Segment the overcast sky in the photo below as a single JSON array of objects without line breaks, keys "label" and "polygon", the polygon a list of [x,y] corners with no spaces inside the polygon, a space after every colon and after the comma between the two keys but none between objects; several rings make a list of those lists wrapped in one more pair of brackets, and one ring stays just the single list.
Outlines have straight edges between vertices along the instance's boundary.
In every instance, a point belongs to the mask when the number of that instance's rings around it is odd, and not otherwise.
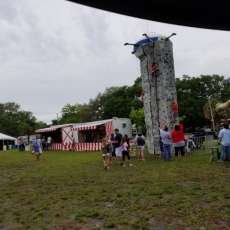
[{"label": "overcast sky", "polygon": [[124,42],[134,42],[141,38],[143,32],[168,35],[175,31],[178,35],[172,38],[174,46],[174,57],[176,76],[180,77],[184,74],[192,76],[197,76],[201,74],[218,74],[230,77],[230,32],[217,31],[177,26],[133,18],[99,10],[61,0],[0,0],[0,7],[0,102],[14,101],[20,104],[23,110],[33,111],[37,118],[46,122],[50,122],[66,103],[84,103],[93,98],[100,92],[104,91],[106,87],[114,86],[129,85],[140,75],[139,62],[131,53],[131,47],[122,46]]}]

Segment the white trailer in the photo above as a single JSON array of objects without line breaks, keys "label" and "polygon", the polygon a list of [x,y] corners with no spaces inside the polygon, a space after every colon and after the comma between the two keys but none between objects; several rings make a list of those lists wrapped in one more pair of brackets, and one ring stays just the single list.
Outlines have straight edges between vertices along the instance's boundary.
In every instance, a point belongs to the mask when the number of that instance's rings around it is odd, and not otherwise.
[{"label": "white trailer", "polygon": [[132,124],[130,119],[126,118],[121,118],[113,117],[112,120],[112,125],[113,129],[117,128],[122,135],[122,136],[126,134],[127,134],[129,138],[132,138]]}]

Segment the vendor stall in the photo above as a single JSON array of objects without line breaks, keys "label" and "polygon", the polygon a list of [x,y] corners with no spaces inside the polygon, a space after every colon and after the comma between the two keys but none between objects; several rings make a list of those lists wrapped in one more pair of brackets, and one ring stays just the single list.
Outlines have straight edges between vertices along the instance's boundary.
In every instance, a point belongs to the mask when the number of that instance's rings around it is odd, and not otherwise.
[{"label": "vendor stall", "polygon": [[39,133],[41,138],[43,149],[45,148],[49,150],[62,150],[62,136],[63,128],[68,127],[72,127],[72,124],[64,124],[62,125],[58,125],[52,126],[45,128],[39,129],[35,131],[38,135]]},{"label": "vendor stall", "polygon": [[41,133],[43,138],[48,139],[46,138],[51,137],[52,141],[52,150],[77,151],[99,151],[101,148],[101,142],[103,138],[107,136],[110,137],[112,133],[114,128],[118,128],[121,134],[126,134],[131,138],[131,133],[132,127],[130,119],[126,118],[115,118],[111,119],[84,123],[68,124],[62,125],[52,126],[48,128],[37,130],[36,133]]}]

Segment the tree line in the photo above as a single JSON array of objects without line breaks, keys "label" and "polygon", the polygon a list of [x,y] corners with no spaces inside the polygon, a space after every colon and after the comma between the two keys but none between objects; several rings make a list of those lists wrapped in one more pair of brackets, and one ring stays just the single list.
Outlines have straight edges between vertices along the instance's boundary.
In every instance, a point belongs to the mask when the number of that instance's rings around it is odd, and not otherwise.
[{"label": "tree line", "polygon": [[6,134],[16,137],[18,136],[27,135],[33,134],[35,130],[43,127],[47,126],[44,122],[38,121],[32,112],[22,110],[18,104],[13,102],[8,102],[6,103],[0,103],[0,132]]},{"label": "tree line", "polygon": [[[90,100],[89,103],[83,104],[68,104],[63,107],[61,112],[61,116],[59,120],[53,120],[54,124],[59,124],[92,121],[111,118],[116,116],[119,117],[129,117],[136,126],[145,131],[143,103],[139,99],[142,93],[141,79],[140,77],[135,80],[134,84],[130,86],[112,87],[106,89],[104,93],[99,93],[95,98]],[[209,115],[210,113],[208,103],[208,97],[210,96],[211,103],[214,109],[216,103],[225,101],[230,99],[230,78],[226,79],[224,76],[214,75],[203,75],[195,77],[191,77],[185,74],[182,78],[176,78],[177,98],[178,98],[179,112],[180,116],[183,121],[185,126],[193,132],[196,127],[210,126],[211,119]],[[218,113],[213,115],[218,119]]]},{"label": "tree line", "polygon": [[[111,87],[106,89],[103,93],[99,93],[94,99],[90,99],[88,103],[82,104],[77,103],[64,105],[61,111],[61,115],[57,121],[57,119],[52,121],[53,125],[57,124],[74,123],[93,121],[105,119],[109,119],[113,117],[129,117],[137,127],[145,131],[145,127],[143,103],[141,102],[140,97],[142,94],[141,78],[139,76],[131,86]],[[206,125],[211,126],[210,107],[208,104],[208,97],[210,96],[211,105],[214,109],[216,104],[219,102],[224,102],[230,99],[230,78],[224,78],[223,76],[215,75],[203,75],[195,77],[185,75],[181,78],[176,78],[176,84],[179,109],[179,113],[184,122],[185,127],[193,131],[197,127],[202,127]],[[13,136],[17,136],[29,134],[33,134],[36,129],[45,127],[48,125],[43,122],[38,121],[32,112],[22,110],[19,105],[13,102],[6,103],[0,103],[0,132]],[[214,119],[220,119],[224,117],[230,117],[230,111],[218,113],[214,112]]]}]

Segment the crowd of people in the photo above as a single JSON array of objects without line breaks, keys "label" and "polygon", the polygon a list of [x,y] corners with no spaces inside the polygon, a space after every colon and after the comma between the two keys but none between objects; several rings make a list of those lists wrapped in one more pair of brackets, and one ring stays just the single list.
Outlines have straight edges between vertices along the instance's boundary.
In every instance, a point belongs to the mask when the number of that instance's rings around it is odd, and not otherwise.
[{"label": "crowd of people", "polygon": [[[104,167],[106,170],[110,168],[112,164],[112,160],[118,159],[122,159],[122,166],[126,166],[125,162],[128,161],[128,165],[133,165],[130,162],[130,141],[127,135],[122,136],[119,132],[119,130],[115,129],[113,134],[109,137],[104,138],[102,142],[102,155]],[[177,158],[180,156],[185,157],[185,148],[186,142],[183,125],[181,123],[176,125],[172,131],[169,131],[169,129],[166,125],[163,129],[160,129],[160,143],[162,158],[167,161],[172,160],[172,152],[174,147],[175,157]],[[138,133],[134,140],[134,144],[136,145],[138,152],[138,160],[145,160],[144,155],[145,142],[145,138],[142,133]]]},{"label": "crowd of people", "polygon": [[184,128],[182,124],[181,123],[176,125],[172,131],[169,131],[168,127],[166,126],[162,129],[160,129],[160,140],[161,152],[164,160],[171,160],[172,158],[172,151],[174,146],[175,157],[178,158],[178,156],[185,156],[185,147],[186,141],[184,133]]},{"label": "crowd of people", "polygon": [[[174,129],[171,132],[166,125],[163,129],[160,129],[160,143],[162,156],[164,160],[169,161],[167,160],[172,160],[172,153],[174,147],[175,158],[177,159],[180,156],[184,157],[185,155],[185,150],[186,142],[190,141],[186,139],[184,132],[184,128],[182,124],[182,123],[175,125]],[[222,129],[220,129],[218,136],[218,142],[221,146],[220,147],[220,154],[221,152],[220,159],[222,161],[230,161],[230,133],[229,124],[225,123],[227,124],[224,124]]]},{"label": "crowd of people", "polygon": [[[109,169],[112,164],[112,160],[117,159],[121,159],[122,161],[121,165],[126,166],[125,162],[128,161],[128,165],[133,165],[130,162],[130,141],[127,135],[122,136],[119,132],[119,130],[115,129],[113,134],[109,137],[104,138],[102,142],[102,156],[105,169]],[[186,138],[184,132],[184,128],[182,123],[180,123],[175,125],[174,129],[170,131],[168,127],[160,128],[160,145],[162,158],[166,161],[172,160],[172,152],[174,151],[176,160],[179,156],[183,157],[185,156]],[[145,138],[140,132],[134,139],[134,144],[136,145],[138,152],[138,160],[144,160],[144,156]]]},{"label": "crowd of people", "polygon": [[[123,137],[119,130],[120,129],[115,129],[111,136],[105,137],[102,141],[102,148],[101,148],[104,167],[106,170],[110,169],[113,160],[120,159],[122,167],[134,165],[130,163],[130,140],[126,134]],[[174,129],[170,131],[168,127],[166,126],[160,129],[160,145],[162,157],[166,162],[172,160],[172,155],[173,149],[176,160],[179,156],[184,157],[185,153],[186,140],[184,132],[184,128],[181,123],[175,125]],[[223,128],[220,131],[218,137],[219,142],[221,145],[221,155],[220,160],[224,161],[226,160],[230,160],[230,132],[229,125],[225,124]],[[51,150],[52,140],[50,136],[46,139],[36,139],[32,141],[32,152],[36,157],[38,161],[43,151]],[[138,152],[138,160],[145,160],[144,156],[145,138],[142,133],[138,133],[133,142],[137,148]],[[22,146],[18,149],[21,150]]]},{"label": "crowd of people", "polygon": [[[130,163],[130,141],[127,135],[122,136],[122,135],[119,131],[119,129],[115,129],[114,132],[109,138],[109,136],[103,139],[102,142],[102,155],[104,167],[105,171],[106,170],[110,169],[113,160],[121,159],[122,161],[121,165],[124,167],[126,166],[126,159],[128,162],[128,166],[132,166],[134,165]],[[138,159],[140,160],[144,160],[144,151],[145,139],[144,137],[140,132],[135,139],[135,143],[137,144],[138,152]]]}]

